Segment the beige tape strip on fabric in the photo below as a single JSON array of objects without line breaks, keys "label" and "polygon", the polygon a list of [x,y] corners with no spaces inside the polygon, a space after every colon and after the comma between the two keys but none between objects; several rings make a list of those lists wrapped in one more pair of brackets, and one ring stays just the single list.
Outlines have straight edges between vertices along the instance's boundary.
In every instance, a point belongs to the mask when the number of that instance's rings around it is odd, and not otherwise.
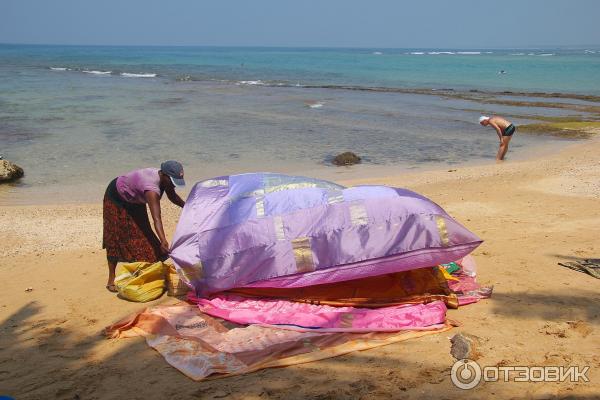
[{"label": "beige tape strip on fabric", "polygon": [[200,187],[208,188],[220,186],[228,186],[228,180],[222,180],[210,179],[212,180],[207,180],[200,183]]},{"label": "beige tape strip on fabric", "polygon": [[181,272],[182,270],[184,280],[187,282],[192,282],[197,281],[201,279],[203,275],[203,265],[200,261],[195,264],[191,266],[187,266],[181,267]]},{"label": "beige tape strip on fabric", "polygon": [[353,204],[349,206],[351,221],[353,225],[366,225],[368,222],[367,212],[364,204],[357,203],[359,204]]},{"label": "beige tape strip on fabric", "polygon": [[280,241],[285,240],[285,233],[282,216],[275,216],[274,218],[273,216],[274,229],[276,237],[277,240]]},{"label": "beige tape strip on fabric", "polygon": [[331,190],[329,191],[328,192],[328,204],[331,204],[340,203],[344,201],[343,195],[341,191],[337,190]]},{"label": "beige tape strip on fabric", "polygon": [[300,273],[311,272],[315,270],[311,246],[309,237],[304,237],[292,240],[291,244],[294,252],[294,256],[296,263],[297,272]]},{"label": "beige tape strip on fabric", "polygon": [[353,322],[354,316],[350,313],[346,313],[341,315],[341,322],[340,327],[343,328],[350,328],[353,326]]},{"label": "beige tape strip on fabric", "polygon": [[440,215],[436,215],[434,218],[438,229],[442,246],[447,247],[450,243],[447,230],[446,222],[444,217]]},{"label": "beige tape strip on fabric", "polygon": [[261,197],[257,197],[256,202],[256,211],[257,217],[263,217],[265,216],[264,197],[260,196]]}]

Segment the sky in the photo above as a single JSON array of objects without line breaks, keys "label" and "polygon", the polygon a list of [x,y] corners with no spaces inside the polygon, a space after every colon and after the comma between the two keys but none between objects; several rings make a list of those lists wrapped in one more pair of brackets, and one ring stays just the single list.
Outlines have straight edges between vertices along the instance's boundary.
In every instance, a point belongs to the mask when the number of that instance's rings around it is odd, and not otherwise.
[{"label": "sky", "polygon": [[600,45],[600,0],[376,0],[212,0],[101,0],[0,0],[0,43],[107,45],[173,45],[240,46],[327,47],[411,48],[511,48]]}]

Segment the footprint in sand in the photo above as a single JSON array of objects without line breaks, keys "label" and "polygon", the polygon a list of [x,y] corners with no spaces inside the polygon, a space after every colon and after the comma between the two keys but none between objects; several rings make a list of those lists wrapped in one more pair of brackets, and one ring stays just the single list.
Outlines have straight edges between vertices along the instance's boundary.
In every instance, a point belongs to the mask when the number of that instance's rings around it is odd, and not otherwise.
[{"label": "footprint in sand", "polygon": [[587,322],[580,320],[576,321],[569,321],[558,323],[548,323],[543,326],[538,332],[558,337],[559,338],[567,338],[571,337],[576,333],[581,337],[586,337],[594,330]]},{"label": "footprint in sand", "polygon": [[569,365],[572,361],[572,356],[568,354],[552,352],[548,352],[544,355],[545,361],[543,362],[547,365]]}]

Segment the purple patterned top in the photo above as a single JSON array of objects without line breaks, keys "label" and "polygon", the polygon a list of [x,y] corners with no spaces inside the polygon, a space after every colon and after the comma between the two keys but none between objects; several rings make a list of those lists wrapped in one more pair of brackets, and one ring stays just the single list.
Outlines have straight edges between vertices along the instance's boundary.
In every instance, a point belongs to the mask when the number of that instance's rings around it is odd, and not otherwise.
[{"label": "purple patterned top", "polygon": [[158,174],[159,170],[158,168],[145,168],[141,169],[135,170],[118,177],[116,184],[117,190],[122,199],[129,203],[146,204],[145,191],[151,191],[156,192],[160,197],[161,193],[159,186],[160,182],[160,178]]}]

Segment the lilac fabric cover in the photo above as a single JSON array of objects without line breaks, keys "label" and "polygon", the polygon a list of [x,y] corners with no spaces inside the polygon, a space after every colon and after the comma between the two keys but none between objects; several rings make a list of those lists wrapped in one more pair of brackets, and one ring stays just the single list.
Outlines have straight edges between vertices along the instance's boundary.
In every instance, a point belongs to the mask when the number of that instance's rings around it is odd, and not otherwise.
[{"label": "lilac fabric cover", "polygon": [[453,219],[438,205],[413,191],[382,186],[360,186],[347,188],[330,182],[309,178],[266,173],[252,173],[220,177],[197,183],[190,192],[175,233],[170,254],[183,280],[196,290],[199,297],[238,287],[300,287],[349,280],[435,265],[460,259],[481,244],[480,239]]}]

